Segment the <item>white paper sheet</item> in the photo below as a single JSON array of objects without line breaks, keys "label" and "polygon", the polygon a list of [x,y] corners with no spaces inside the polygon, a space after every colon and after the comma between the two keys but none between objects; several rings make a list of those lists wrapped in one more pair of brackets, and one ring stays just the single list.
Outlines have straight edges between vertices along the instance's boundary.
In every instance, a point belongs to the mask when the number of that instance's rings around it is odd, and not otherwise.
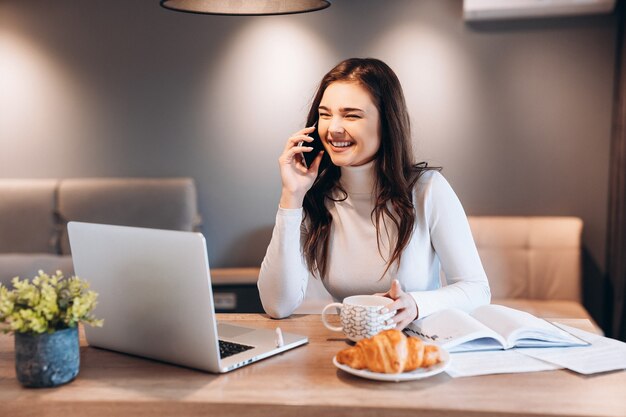
[{"label": "white paper sheet", "polygon": [[566,325],[555,323],[558,326],[576,336],[592,344],[591,346],[581,347],[557,348],[540,348],[518,349],[517,351],[529,357],[552,363],[582,374],[589,374],[626,369],[626,343],[594,334]]},{"label": "white paper sheet", "polygon": [[514,350],[484,351],[457,353],[451,354],[451,363],[449,367],[446,371],[452,378],[461,377],[494,374],[531,372],[561,369],[560,366],[545,362],[519,353]]}]

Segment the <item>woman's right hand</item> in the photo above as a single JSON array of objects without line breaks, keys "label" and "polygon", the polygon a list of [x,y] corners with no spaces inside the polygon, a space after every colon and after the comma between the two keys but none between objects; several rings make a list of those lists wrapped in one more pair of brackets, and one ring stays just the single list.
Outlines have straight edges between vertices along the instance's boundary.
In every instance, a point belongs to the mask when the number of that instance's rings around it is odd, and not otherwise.
[{"label": "woman's right hand", "polygon": [[[280,207],[285,208],[300,208],[306,193],[312,186],[318,174],[319,167],[323,155],[323,151],[318,154],[309,168],[307,170],[302,161],[302,152],[310,152],[313,148],[305,145],[313,140],[308,134],[314,131],[315,126],[305,128],[297,132],[289,138],[279,159],[279,164],[282,183],[282,190],[280,202]],[[303,146],[298,146],[301,141],[304,141]]]}]

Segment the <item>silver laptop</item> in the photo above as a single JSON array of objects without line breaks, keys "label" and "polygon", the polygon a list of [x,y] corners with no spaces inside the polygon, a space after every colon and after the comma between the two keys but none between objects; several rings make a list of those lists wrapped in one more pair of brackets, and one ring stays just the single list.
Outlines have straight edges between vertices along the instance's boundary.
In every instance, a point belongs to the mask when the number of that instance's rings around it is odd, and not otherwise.
[{"label": "silver laptop", "polygon": [[204,235],[196,233],[84,223],[70,222],[68,228],[74,266],[76,275],[90,282],[91,288],[99,294],[95,315],[105,320],[102,329],[85,326],[86,336],[90,345],[216,373],[226,372],[307,343],[307,337],[283,332],[279,338],[275,329],[256,329],[218,323],[215,317],[208,259]]}]

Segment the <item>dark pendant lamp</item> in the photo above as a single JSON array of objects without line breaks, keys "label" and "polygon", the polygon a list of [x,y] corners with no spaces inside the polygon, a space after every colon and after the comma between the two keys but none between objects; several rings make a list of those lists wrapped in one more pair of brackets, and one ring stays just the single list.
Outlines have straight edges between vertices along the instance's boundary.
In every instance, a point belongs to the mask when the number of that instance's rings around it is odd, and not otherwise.
[{"label": "dark pendant lamp", "polygon": [[183,12],[203,14],[226,15],[275,15],[305,13],[324,9],[330,6],[331,0],[160,0],[161,6],[168,9]]}]

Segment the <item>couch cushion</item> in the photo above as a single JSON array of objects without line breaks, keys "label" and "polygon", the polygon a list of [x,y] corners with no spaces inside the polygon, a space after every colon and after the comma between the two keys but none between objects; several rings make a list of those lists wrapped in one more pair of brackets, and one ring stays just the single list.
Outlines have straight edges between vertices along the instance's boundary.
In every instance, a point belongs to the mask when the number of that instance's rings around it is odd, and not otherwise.
[{"label": "couch cushion", "polygon": [[30,279],[37,275],[38,271],[41,270],[50,274],[60,270],[67,276],[71,276],[74,272],[71,256],[63,256],[39,253],[33,254],[19,254],[10,253],[6,254],[0,254],[0,282],[10,287],[11,278],[18,276],[23,279],[26,278]]},{"label": "couch cushion", "polygon": [[35,179],[31,180],[4,179],[0,181],[0,253],[56,253],[56,249],[54,211],[57,180]]},{"label": "couch cushion", "polygon": [[255,285],[257,284],[260,268],[254,267],[243,267],[239,268],[210,268],[211,278],[211,283],[221,285]]},{"label": "couch cushion", "polygon": [[59,189],[58,215],[62,220],[61,250],[63,254],[70,254],[69,240],[67,236],[67,222],[76,221],[188,231],[194,230],[198,223],[197,199],[195,185],[191,178],[159,179],[133,178],[102,178],[100,179],[68,179],[61,182]]},{"label": "couch cushion", "polygon": [[528,260],[528,250],[514,247],[483,247],[477,246],[481,260],[489,281],[492,296],[501,297],[505,296],[511,298],[526,298],[530,292],[528,279],[530,266]]},{"label": "couch cushion", "polygon": [[581,301],[581,265],[580,260],[582,220],[572,217],[508,217],[470,216],[469,221],[477,248],[490,283],[493,298],[521,298],[543,300],[562,300]]}]

